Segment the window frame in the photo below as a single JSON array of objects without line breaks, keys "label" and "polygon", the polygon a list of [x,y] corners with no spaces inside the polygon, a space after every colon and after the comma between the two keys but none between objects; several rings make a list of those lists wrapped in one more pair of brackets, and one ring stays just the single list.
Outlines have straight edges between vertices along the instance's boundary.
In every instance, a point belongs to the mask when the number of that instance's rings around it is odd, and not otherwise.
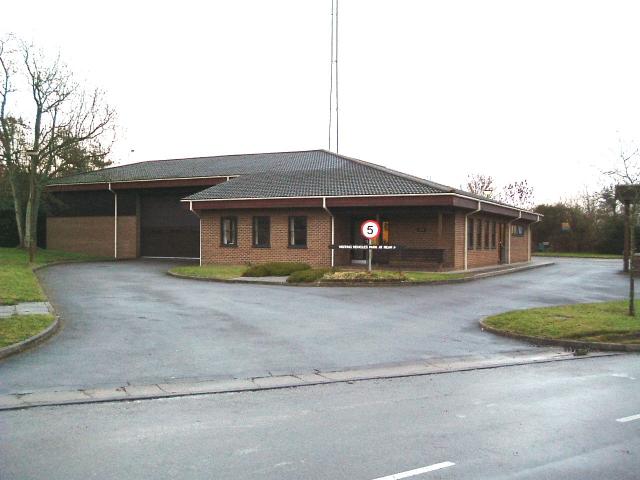
[{"label": "window frame", "polygon": [[519,225],[513,224],[511,230],[511,235],[514,237],[524,237],[526,234],[526,230],[525,225]]},{"label": "window frame", "polygon": [[[252,248],[271,248],[271,223],[270,216],[259,215],[257,216],[253,216],[252,221]],[[261,219],[266,219],[266,243],[258,243],[258,236],[259,232],[258,225],[258,221]]]},{"label": "window frame", "polygon": [[[298,248],[303,249],[308,248],[308,217],[301,215],[292,215],[288,217],[288,248]],[[295,219],[304,219],[304,229],[305,235],[304,240],[304,244],[298,244],[292,243],[292,239],[295,243]]]},{"label": "window frame", "polygon": [[491,240],[490,233],[490,221],[485,219],[484,224],[483,236],[484,238],[484,249],[491,249],[491,245],[490,240]]},{"label": "window frame", "polygon": [[491,236],[490,240],[491,244],[491,249],[496,249],[497,244],[496,239],[497,241],[497,222],[492,220],[491,225],[490,236]]},{"label": "window frame", "polygon": [[[238,216],[221,216],[220,223],[220,246],[222,247],[229,248],[238,247]],[[233,238],[233,242],[225,243],[224,225],[226,220],[231,221],[231,233]]]}]

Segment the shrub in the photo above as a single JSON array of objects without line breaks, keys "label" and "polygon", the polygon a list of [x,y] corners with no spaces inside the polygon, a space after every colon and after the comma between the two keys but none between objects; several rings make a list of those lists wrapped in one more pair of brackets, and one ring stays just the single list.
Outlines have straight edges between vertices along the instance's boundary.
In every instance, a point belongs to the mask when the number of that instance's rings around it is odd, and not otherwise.
[{"label": "shrub", "polygon": [[408,279],[404,273],[400,272],[387,271],[381,272],[347,271],[339,272],[329,273],[324,276],[324,280],[331,281],[363,282],[373,282],[396,281],[407,281]]},{"label": "shrub", "polygon": [[319,268],[315,269],[310,269],[297,271],[291,274],[287,279],[287,283],[310,283],[318,281],[326,274],[332,272],[332,270],[328,268]]},{"label": "shrub", "polygon": [[242,276],[251,277],[276,276],[287,276],[295,272],[307,270],[311,269],[310,265],[305,263],[293,262],[273,262],[269,263],[261,264],[250,267]]}]

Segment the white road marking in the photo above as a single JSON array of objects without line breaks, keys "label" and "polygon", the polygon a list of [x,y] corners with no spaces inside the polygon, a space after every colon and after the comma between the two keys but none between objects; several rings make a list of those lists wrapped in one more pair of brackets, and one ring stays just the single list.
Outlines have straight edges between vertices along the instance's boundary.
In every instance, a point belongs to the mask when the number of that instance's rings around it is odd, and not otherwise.
[{"label": "white road marking", "polygon": [[637,415],[634,415],[617,419],[615,420],[618,422],[623,423],[630,422],[636,420],[640,420],[640,414],[635,414]]},{"label": "white road marking", "polygon": [[402,472],[387,476],[374,479],[375,480],[398,480],[418,475],[453,466],[456,464],[452,462],[447,461],[408,471]]},{"label": "white road marking", "polygon": [[625,378],[633,380],[637,379],[625,373],[617,374],[619,373],[615,373],[610,376],[621,378]]}]

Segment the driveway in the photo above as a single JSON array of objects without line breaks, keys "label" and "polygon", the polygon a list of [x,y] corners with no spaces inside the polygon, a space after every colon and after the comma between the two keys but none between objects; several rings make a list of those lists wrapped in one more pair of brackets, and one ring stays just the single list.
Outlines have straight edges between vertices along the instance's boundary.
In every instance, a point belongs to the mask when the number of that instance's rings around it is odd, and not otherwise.
[{"label": "driveway", "polygon": [[274,286],[214,283],[176,279],[165,274],[171,262],[145,260],[121,262],[57,265],[38,272],[49,297],[63,320],[64,329],[45,344],[33,350],[0,362],[0,394],[61,387],[76,388],[164,382],[180,379],[208,379],[259,376],[419,360],[437,357],[501,353],[528,348],[525,344],[480,331],[477,321],[487,315],[514,309],[621,298],[625,295],[625,277],[619,274],[620,261],[566,259],[553,266],[456,285],[405,287],[349,288],[292,288]]}]

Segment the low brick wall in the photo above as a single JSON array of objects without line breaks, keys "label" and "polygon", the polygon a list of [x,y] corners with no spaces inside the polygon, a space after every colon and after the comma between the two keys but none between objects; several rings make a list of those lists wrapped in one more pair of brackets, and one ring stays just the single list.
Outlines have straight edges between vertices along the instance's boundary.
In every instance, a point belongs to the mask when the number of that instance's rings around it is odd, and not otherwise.
[{"label": "low brick wall", "polygon": [[[47,248],[57,250],[100,256],[113,257],[114,253],[114,221],[113,216],[90,216],[86,217],[47,217]],[[138,228],[136,216],[120,216],[118,220],[118,254],[117,258],[122,259],[138,257]]]}]

